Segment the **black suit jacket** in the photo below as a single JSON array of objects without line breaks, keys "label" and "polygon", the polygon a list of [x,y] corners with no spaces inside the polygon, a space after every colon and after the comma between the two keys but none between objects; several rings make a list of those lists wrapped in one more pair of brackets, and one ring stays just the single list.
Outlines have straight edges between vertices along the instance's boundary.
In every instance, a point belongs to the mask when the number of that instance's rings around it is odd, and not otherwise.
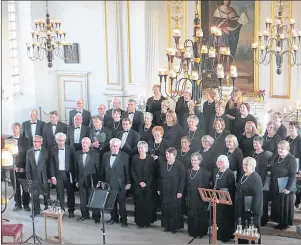
[{"label": "black suit jacket", "polygon": [[[67,129],[67,144],[71,146],[75,145],[74,144],[74,126],[69,126]],[[81,140],[85,137],[89,137],[89,132],[90,130],[88,126],[82,125],[81,124],[80,135],[80,142],[81,144]]]},{"label": "black suit jacket", "polygon": [[38,163],[36,163],[35,158],[35,153],[34,148],[32,148],[27,151],[26,160],[26,176],[27,180],[39,181],[40,184],[47,184],[49,177],[49,153],[48,149],[42,147],[40,153],[38,161]]},{"label": "black suit jacket", "polygon": [[[26,167],[26,154],[30,146],[29,147],[29,142],[28,138],[24,137],[25,136],[20,135],[18,141],[18,150],[19,154],[16,156],[15,160],[15,164],[17,168],[21,168],[25,169]],[[12,135],[11,137],[8,137],[8,139],[13,139]]]},{"label": "black suit jacket", "polygon": [[55,134],[60,133],[68,134],[67,133],[67,126],[66,124],[59,121],[58,120],[55,132],[53,135],[52,126],[51,122],[46,123],[43,128],[43,146],[49,149],[50,149],[54,146],[57,145],[55,138]]},{"label": "black suit jacket", "polygon": [[[144,116],[142,112],[136,110],[134,114],[133,120],[132,123],[132,129],[136,131],[137,132],[139,132],[139,129],[140,125],[144,124]],[[126,111],[123,115],[123,118],[127,118],[129,117],[129,113],[127,112]]]},{"label": "black suit jacket", "polygon": [[[88,126],[90,125],[91,118],[91,114],[90,111],[88,111],[84,109],[83,108],[82,115],[81,113],[83,120],[82,124]],[[77,113],[77,109],[74,109],[69,112],[69,126],[73,126],[74,124],[74,117]]]},{"label": "black suit jacket", "polygon": [[[104,142],[98,142],[100,143],[100,147],[98,149],[100,150],[105,149],[103,150],[108,150],[109,148],[109,143],[112,138],[112,131],[106,127],[102,126],[100,133],[104,133],[106,138]],[[98,134],[96,134],[96,132],[95,128],[94,128],[90,130],[90,136],[89,136],[90,138],[92,143],[95,142],[95,136],[96,138]]]},{"label": "black suit jacket", "polygon": [[85,165],[83,163],[83,152],[81,151],[77,151],[75,155],[75,182],[78,182],[80,186],[85,186],[85,188],[89,188],[96,187],[97,183],[99,179],[100,172],[99,170],[100,166],[99,161],[99,154],[98,152],[94,150],[90,150],[87,154]]},{"label": "black suit jacket", "polygon": [[108,183],[113,190],[124,191],[127,184],[130,184],[129,173],[129,156],[126,152],[119,151],[117,155],[113,165],[111,169],[110,162],[111,152],[105,152],[102,161],[101,174],[101,178],[104,182]]},{"label": "black suit jacket", "polygon": [[[22,123],[22,132],[21,134],[25,137],[29,139],[29,142],[30,146],[33,146],[33,140],[31,126],[31,121],[29,120]],[[33,134],[36,135],[43,136],[43,128],[45,124],[45,122],[40,120],[37,120],[36,128],[36,132]]]},{"label": "black suit jacket", "polygon": [[[108,116],[110,120],[113,120],[112,115],[113,109],[110,109],[106,111],[106,115]],[[123,114],[126,112],[120,108],[119,108],[121,111],[121,118],[125,118],[123,116]]]},{"label": "black suit jacket", "polygon": [[[72,180],[74,180],[74,167],[75,153],[74,148],[67,145],[65,145],[65,166],[66,172],[71,173],[72,177]],[[59,150],[58,146],[54,146],[51,148],[50,155],[50,176],[53,177],[57,177],[59,173],[59,161],[58,154]]]},{"label": "black suit jacket", "polygon": [[[140,134],[135,131],[131,129],[130,129],[128,133],[128,135],[126,141],[124,145],[121,149],[123,151],[129,154],[130,155],[136,154],[137,152],[137,145],[140,140]],[[120,131],[117,136],[121,141],[124,131]]]}]

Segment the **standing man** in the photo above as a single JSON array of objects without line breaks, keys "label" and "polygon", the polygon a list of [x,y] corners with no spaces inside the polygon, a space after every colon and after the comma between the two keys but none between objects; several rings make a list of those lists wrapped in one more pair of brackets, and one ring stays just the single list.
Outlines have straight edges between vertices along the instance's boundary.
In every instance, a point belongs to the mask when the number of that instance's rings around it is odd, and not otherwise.
[{"label": "standing man", "polygon": [[33,146],[33,139],[35,135],[43,136],[43,128],[45,124],[45,122],[37,119],[38,115],[38,114],[37,110],[31,110],[30,115],[30,117],[31,119],[22,123],[22,135],[27,138],[29,139],[30,146]]},{"label": "standing man", "polygon": [[[26,179],[26,171],[25,173],[26,165],[26,153],[29,148],[29,139],[21,135],[21,127],[20,123],[17,123],[17,122],[12,124],[13,136],[8,138],[9,139],[14,139],[18,141],[18,154],[15,158],[15,168],[11,170],[10,174],[10,178],[12,182],[13,187],[15,191],[14,199],[15,201],[15,206],[12,211],[17,211],[22,209],[22,203],[25,211],[30,211],[29,203],[30,201],[30,197],[28,192],[25,192],[23,188],[22,189],[22,196],[21,193],[21,185],[18,179],[18,178],[22,179]],[[16,181],[16,186],[14,186],[14,185]]]},{"label": "standing man", "polygon": [[120,101],[116,96],[113,100],[113,108],[110,109],[106,111],[106,114],[109,116],[110,120],[113,120],[112,115],[113,110],[119,109],[121,112],[121,118],[123,117],[123,113],[126,112],[120,108]]},{"label": "standing man", "polygon": [[136,111],[136,101],[133,99],[129,99],[128,104],[127,113],[126,111],[123,115],[124,118],[129,118],[131,121],[132,125],[132,129],[136,131],[137,132],[139,132],[139,129],[140,125],[144,124],[144,117],[143,112],[139,111]]},{"label": "standing man", "polygon": [[[45,209],[46,211],[47,207],[47,202],[50,197],[49,188],[49,184],[50,180],[48,172],[49,168],[49,154],[47,149],[42,147],[43,140],[42,136],[36,135],[33,139],[33,147],[27,151],[26,160],[26,176],[27,180],[38,181],[43,192]],[[40,202],[39,198],[40,194],[35,193],[33,194],[34,210],[34,216],[40,214]]]},{"label": "standing man", "polygon": [[[100,104],[98,107],[98,114],[102,120],[103,122],[103,126],[108,127],[110,121],[110,117],[106,114],[106,108],[104,104]],[[92,121],[91,119],[90,126],[92,129],[94,126]]]},{"label": "standing man", "polygon": [[65,211],[64,204],[64,190],[67,189],[67,205],[68,209],[69,217],[70,218],[74,217],[75,203],[74,191],[73,187],[74,173],[74,163],[75,153],[73,147],[65,145],[67,137],[65,133],[57,133],[55,136],[57,145],[52,147],[51,151],[50,170],[52,184],[56,185],[56,188],[61,208]]},{"label": "standing man", "polygon": [[[91,140],[87,137],[82,138],[82,150],[77,152],[76,151],[75,166],[75,177],[76,185],[79,189],[80,201],[81,217],[76,220],[80,222],[86,219],[89,219],[89,209],[87,206],[89,198],[92,188],[96,187],[98,182],[99,170],[99,158],[98,151],[90,150],[91,144]],[[95,221],[95,223],[100,223],[100,210],[94,209],[92,213],[92,217]]]},{"label": "standing man", "polygon": [[129,156],[124,152],[120,151],[120,147],[121,141],[117,138],[113,138],[110,142],[110,152],[104,153],[102,164],[101,173],[101,179],[105,181],[105,182],[109,184],[112,190],[117,190],[118,194],[114,206],[113,210],[111,212],[111,219],[106,223],[110,224],[114,224],[115,222],[119,223],[119,217],[117,211],[117,202],[119,206],[119,213],[121,217],[121,224],[123,228],[128,226],[127,222],[126,201],[126,191],[130,189],[131,186],[129,176]]},{"label": "standing man", "polygon": [[53,146],[57,145],[57,143],[55,139],[55,135],[58,133],[62,133],[67,134],[67,126],[65,123],[58,121],[58,115],[57,111],[52,111],[49,113],[50,121],[51,122],[46,123],[43,128],[43,146],[50,150]]},{"label": "standing man", "polygon": [[69,114],[69,126],[73,126],[74,124],[74,119],[75,115],[80,114],[82,117],[82,121],[83,125],[88,126],[90,125],[91,115],[92,114],[88,111],[84,109],[84,100],[82,99],[78,99],[76,102],[76,106],[77,108],[70,111]]}]

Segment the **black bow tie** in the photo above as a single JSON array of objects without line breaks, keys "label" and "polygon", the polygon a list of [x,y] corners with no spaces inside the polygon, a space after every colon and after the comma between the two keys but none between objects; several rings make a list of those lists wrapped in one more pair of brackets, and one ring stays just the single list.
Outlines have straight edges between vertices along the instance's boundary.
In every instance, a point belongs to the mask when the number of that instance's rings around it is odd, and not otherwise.
[{"label": "black bow tie", "polygon": [[95,132],[100,132],[102,130],[96,129]]},{"label": "black bow tie", "polygon": [[111,154],[112,157],[116,157],[118,155],[116,154]]},{"label": "black bow tie", "polygon": [[76,127],[73,129],[80,129],[80,127]]},{"label": "black bow tie", "polygon": [[13,139],[19,140],[19,137],[13,137]]},{"label": "black bow tie", "polygon": [[64,150],[64,148],[59,148],[59,150]]},{"label": "black bow tie", "polygon": [[33,122],[30,124],[38,124],[35,122],[33,123]]},{"label": "black bow tie", "polygon": [[82,154],[88,154],[88,152],[82,152]]},{"label": "black bow tie", "polygon": [[130,131],[124,131],[124,133],[128,133]]},{"label": "black bow tie", "polygon": [[57,124],[52,124],[52,126],[57,126]]},{"label": "black bow tie", "polygon": [[134,114],[134,112],[130,112],[128,113],[129,115]]},{"label": "black bow tie", "polygon": [[37,151],[42,151],[39,149],[35,149],[34,151],[36,152]]},{"label": "black bow tie", "polygon": [[77,111],[77,113],[81,114],[81,111]]}]

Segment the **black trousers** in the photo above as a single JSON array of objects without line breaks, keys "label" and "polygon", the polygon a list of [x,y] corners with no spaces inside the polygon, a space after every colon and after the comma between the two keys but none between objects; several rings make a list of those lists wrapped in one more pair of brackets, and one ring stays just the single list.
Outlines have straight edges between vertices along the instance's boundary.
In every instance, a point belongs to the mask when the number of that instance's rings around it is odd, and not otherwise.
[{"label": "black trousers", "polygon": [[64,200],[65,200],[64,195],[64,191],[66,188],[67,192],[67,202],[68,212],[74,212],[75,208],[75,199],[73,185],[70,181],[70,173],[69,173],[65,171],[59,171],[58,175],[56,177],[57,182],[56,189],[61,208],[64,208]]},{"label": "black trousers", "polygon": [[[118,192],[114,206],[113,210],[111,212],[111,219],[117,221],[119,220],[119,217],[120,214],[121,218],[121,223],[127,223],[127,219],[126,202],[126,190],[122,190],[124,191],[118,191]],[[118,202],[119,209],[119,215],[118,214],[117,209],[117,204]]]},{"label": "black trousers", "polygon": [[[16,171],[14,176],[14,170],[11,170],[10,173],[10,177],[12,184],[13,187],[15,191],[14,199],[15,201],[15,206],[22,207],[22,203],[24,207],[29,206],[30,201],[30,197],[29,193],[24,191],[23,186],[22,189],[22,195],[21,192],[21,184],[18,179],[18,178],[22,179],[26,179],[26,173],[24,172],[21,173]],[[16,181],[16,186],[15,187],[15,183]],[[16,177],[16,180],[15,179]]]},{"label": "black trousers", "polygon": [[40,206],[40,201],[39,196],[42,195],[43,195],[44,199],[44,205],[46,209],[48,204],[49,203],[47,203],[50,198],[50,188],[49,183],[46,183],[41,185],[42,193],[40,193],[36,191],[33,190],[33,194],[34,213],[39,213],[41,209]]},{"label": "black trousers", "polygon": [[[84,185],[86,184],[83,184],[79,186],[80,203],[80,207],[81,213],[84,218],[89,218],[89,209],[87,206],[90,194],[91,194],[92,188],[88,188]],[[98,209],[92,209],[92,218],[96,219],[94,220],[99,220],[100,218],[100,210]]]}]

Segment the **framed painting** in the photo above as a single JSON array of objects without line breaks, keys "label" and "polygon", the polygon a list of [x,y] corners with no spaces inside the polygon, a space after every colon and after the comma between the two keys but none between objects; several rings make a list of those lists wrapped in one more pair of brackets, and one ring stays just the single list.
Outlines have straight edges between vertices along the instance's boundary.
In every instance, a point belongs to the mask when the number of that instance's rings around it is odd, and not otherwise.
[{"label": "framed painting", "polygon": [[[64,60],[66,64],[78,64],[79,62],[79,44],[77,43],[73,43],[72,47],[71,56],[70,54],[69,56],[69,51],[67,51],[67,47],[65,45],[64,48],[64,55],[65,59]],[[68,55],[66,55],[67,53]]]},{"label": "framed painting", "polygon": [[213,0],[211,1],[201,1],[201,23],[204,37],[209,37],[211,25],[218,26],[222,31],[222,35],[220,39],[220,43],[223,46],[229,46],[231,54],[234,59],[233,64],[237,65],[238,77],[236,81],[236,86],[250,96],[255,96],[256,92],[259,88],[259,65],[256,65],[253,61],[253,57],[252,44],[256,38],[259,28],[259,7],[260,1],[252,0],[254,1],[232,1],[228,0],[220,1]]}]

